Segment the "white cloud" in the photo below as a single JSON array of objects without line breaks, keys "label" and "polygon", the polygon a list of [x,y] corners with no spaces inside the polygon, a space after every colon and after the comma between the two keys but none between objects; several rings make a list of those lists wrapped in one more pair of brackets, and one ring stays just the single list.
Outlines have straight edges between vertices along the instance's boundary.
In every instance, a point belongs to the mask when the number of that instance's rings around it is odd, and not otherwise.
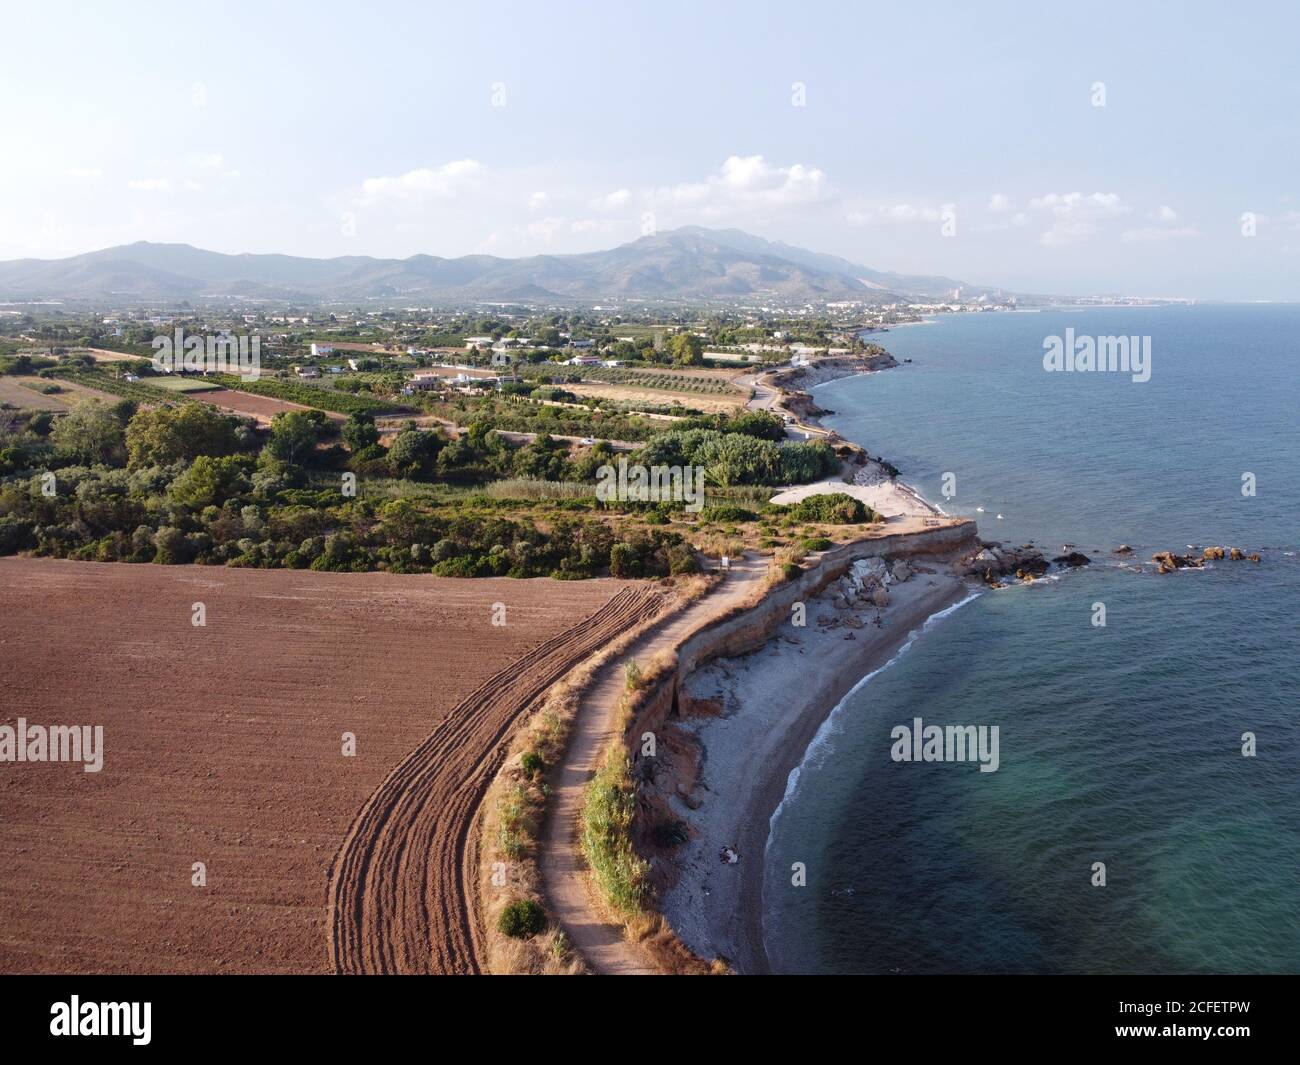
[{"label": "white cloud", "polygon": [[528,206],[530,210],[535,210],[543,207],[548,199],[548,194],[544,191],[539,190],[532,193],[528,199]]},{"label": "white cloud", "polygon": [[726,160],[720,170],[700,182],[688,182],[656,189],[651,198],[656,207],[688,209],[700,215],[713,217],[759,209],[786,208],[818,202],[830,198],[831,192],[826,174],[818,168],[799,163],[786,167],[771,166],[761,155],[733,156]]},{"label": "white cloud", "polygon": [[1054,219],[1050,228],[1040,235],[1040,242],[1049,246],[1067,244],[1089,237],[1098,232],[1097,222],[1124,214],[1131,211],[1118,194],[1097,192],[1090,194],[1073,192],[1064,194],[1052,193],[1030,200],[1031,210],[1050,212]]},{"label": "white cloud", "polygon": [[1171,207],[1167,205],[1162,205],[1150,216],[1154,219],[1162,222],[1171,223],[1176,222],[1179,217],[1178,213]]},{"label": "white cloud", "polygon": [[622,188],[592,200],[590,206],[594,209],[600,211],[614,211],[624,209],[631,200],[632,195],[630,189]]},{"label": "white cloud", "polygon": [[481,176],[485,168],[475,160],[465,159],[447,163],[435,168],[419,168],[397,176],[368,178],[362,182],[361,199],[366,204],[397,200],[404,201],[451,198],[461,193]]},{"label": "white cloud", "polygon": [[994,213],[1002,213],[1011,209],[1011,204],[1009,199],[1005,194],[999,193],[994,193],[990,198],[987,206],[987,210]]},{"label": "white cloud", "polygon": [[1030,207],[1034,209],[1047,209],[1060,216],[1111,216],[1127,212],[1129,208],[1123,204],[1121,197],[1117,194],[1096,192],[1087,195],[1077,192],[1063,194],[1051,193],[1031,200]]},{"label": "white cloud", "polygon": [[224,161],[222,155],[214,153],[210,154],[201,154],[191,155],[188,160],[190,165],[201,169],[217,169],[223,166]]},{"label": "white cloud", "polygon": [[136,191],[155,192],[166,191],[170,189],[170,183],[167,178],[159,177],[150,177],[152,178],[134,179],[128,181],[128,188]]},{"label": "white cloud", "polygon": [[67,172],[67,176],[75,180],[84,181],[98,181],[103,178],[104,172],[98,168],[70,168]]}]

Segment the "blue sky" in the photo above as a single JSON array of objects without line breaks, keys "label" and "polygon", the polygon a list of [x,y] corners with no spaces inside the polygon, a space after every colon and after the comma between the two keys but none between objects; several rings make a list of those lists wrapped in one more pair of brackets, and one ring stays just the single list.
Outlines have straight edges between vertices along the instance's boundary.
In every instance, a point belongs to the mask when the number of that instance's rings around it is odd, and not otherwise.
[{"label": "blue sky", "polygon": [[312,255],[525,254],[595,250],[678,224],[733,226],[884,269],[943,274],[1020,291],[1300,299],[1300,76],[1293,58],[1300,15],[1286,4],[1084,4],[1045,13],[1040,4],[753,3],[339,4],[27,4],[6,14],[6,62],[0,66],[0,258],[61,256],[140,239],[186,242],[211,249]]}]

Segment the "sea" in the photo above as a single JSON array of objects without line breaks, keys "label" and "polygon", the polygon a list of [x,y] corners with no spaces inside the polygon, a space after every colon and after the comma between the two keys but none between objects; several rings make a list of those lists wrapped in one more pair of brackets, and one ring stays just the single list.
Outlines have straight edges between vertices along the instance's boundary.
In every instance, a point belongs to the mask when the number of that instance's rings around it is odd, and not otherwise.
[{"label": "sea", "polygon": [[[974,517],[983,539],[1084,552],[1093,564],[1034,583],[981,592],[917,631],[890,664],[862,681],[835,709],[793,774],[771,826],[764,871],[764,941],[774,971],[795,973],[1300,973],[1300,316],[1300,305],[1201,305],[954,314],[872,335],[904,365],[818,386],[814,398],[833,413],[823,423],[898,466],[902,478],[949,514]],[[894,728],[930,724],[998,727],[999,767],[991,773],[968,761],[895,761]],[[1150,380],[1135,382],[1133,373],[1046,370],[1044,344],[1073,335],[1150,338]],[[1159,575],[1149,560],[1156,550],[1199,555],[1205,545],[1235,546],[1262,557]]]}]

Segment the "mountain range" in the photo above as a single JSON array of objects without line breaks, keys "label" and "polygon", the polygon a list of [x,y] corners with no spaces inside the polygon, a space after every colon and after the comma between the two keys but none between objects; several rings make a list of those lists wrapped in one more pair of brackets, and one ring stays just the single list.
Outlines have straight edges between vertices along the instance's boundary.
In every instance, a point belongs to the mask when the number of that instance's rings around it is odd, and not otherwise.
[{"label": "mountain range", "polygon": [[154,301],[237,298],[297,301],[414,300],[454,303],[487,301],[533,303],[611,300],[721,301],[743,299],[890,302],[951,297],[957,288],[966,299],[997,292],[944,277],[903,275],[871,269],[841,258],[759,238],[738,230],[715,230],[692,226],[656,233],[604,251],[512,258],[473,254],[452,259],[420,254],[402,260],[355,256],[317,259],[276,254],[222,254],[182,244],[139,242],[55,260],[23,259],[0,262],[0,299],[134,299]]}]

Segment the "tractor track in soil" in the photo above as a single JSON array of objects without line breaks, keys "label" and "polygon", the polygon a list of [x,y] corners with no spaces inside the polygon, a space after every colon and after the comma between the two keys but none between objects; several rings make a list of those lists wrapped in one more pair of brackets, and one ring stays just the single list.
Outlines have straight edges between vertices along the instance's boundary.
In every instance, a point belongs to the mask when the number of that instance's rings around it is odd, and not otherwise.
[{"label": "tractor track in soil", "polygon": [[485,792],[505,759],[508,734],[542,695],[580,662],[629,629],[654,616],[665,606],[665,596],[649,588],[630,588],[620,592],[592,616],[543,643],[489,679],[467,697],[385,779],[358,812],[331,867],[327,894],[330,966],[337,973],[477,974],[484,971],[477,884],[476,823]]}]

